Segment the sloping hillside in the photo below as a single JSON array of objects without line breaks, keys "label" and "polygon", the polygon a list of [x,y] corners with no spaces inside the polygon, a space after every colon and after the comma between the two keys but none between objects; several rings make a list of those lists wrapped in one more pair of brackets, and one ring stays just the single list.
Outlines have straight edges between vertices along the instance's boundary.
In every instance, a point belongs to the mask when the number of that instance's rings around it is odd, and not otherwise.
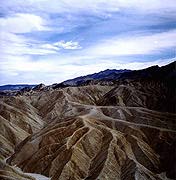
[{"label": "sloping hillside", "polygon": [[[166,70],[162,70],[165,78],[161,79],[157,73],[151,78],[136,78],[121,80],[112,85],[91,85],[75,87],[56,88],[56,89],[40,86],[25,92],[17,93],[16,96],[2,96],[0,99],[0,121],[1,149],[0,178],[8,180],[21,179],[32,179],[31,174],[27,175],[22,172],[41,174],[52,179],[50,180],[81,179],[94,179],[131,180],[135,179],[148,180],[163,180],[176,179],[176,112],[175,87],[172,83],[174,75],[173,67],[167,66]],[[23,172],[15,171],[14,166],[21,168]]]}]

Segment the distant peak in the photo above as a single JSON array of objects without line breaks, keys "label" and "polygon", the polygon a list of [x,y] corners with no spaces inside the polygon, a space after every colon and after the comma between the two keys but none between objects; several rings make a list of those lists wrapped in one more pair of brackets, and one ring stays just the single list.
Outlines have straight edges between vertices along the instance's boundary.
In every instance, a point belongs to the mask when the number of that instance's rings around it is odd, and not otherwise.
[{"label": "distant peak", "polygon": [[42,90],[45,86],[46,88],[45,84],[42,83],[37,85],[32,89],[35,90]]}]

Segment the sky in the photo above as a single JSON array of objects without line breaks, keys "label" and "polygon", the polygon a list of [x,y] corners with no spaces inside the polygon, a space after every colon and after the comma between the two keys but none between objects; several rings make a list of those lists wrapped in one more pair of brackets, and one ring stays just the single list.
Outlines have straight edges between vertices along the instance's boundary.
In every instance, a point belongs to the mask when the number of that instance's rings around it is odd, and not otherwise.
[{"label": "sky", "polygon": [[68,79],[97,72],[107,69],[142,69],[154,65],[162,66],[175,61],[176,51],[176,0],[0,0],[0,85],[7,84],[22,84],[20,83],[36,84],[40,83],[49,84],[58,83]]}]

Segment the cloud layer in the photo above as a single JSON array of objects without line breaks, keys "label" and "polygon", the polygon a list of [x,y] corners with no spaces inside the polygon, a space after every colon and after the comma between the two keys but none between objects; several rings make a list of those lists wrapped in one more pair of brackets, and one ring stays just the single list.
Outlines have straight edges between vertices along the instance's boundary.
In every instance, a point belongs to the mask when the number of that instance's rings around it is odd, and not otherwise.
[{"label": "cloud layer", "polygon": [[176,5],[175,0],[145,0],[141,1],[133,0],[87,0],[83,1],[77,0],[63,0],[59,1],[55,0],[40,0],[36,1],[32,0],[2,0],[0,6],[0,51],[1,55],[0,62],[0,84],[15,83],[42,83],[50,84],[78,76],[96,72],[109,68],[115,68],[119,69],[123,68],[136,69],[144,68],[156,64],[163,65],[175,60],[176,44]]}]

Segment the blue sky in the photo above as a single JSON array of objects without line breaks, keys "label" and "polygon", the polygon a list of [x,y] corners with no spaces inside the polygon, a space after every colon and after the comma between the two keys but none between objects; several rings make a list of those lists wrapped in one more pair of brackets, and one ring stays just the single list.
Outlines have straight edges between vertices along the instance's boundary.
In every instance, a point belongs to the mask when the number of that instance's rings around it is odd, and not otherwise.
[{"label": "blue sky", "polygon": [[1,0],[0,9],[0,84],[8,84],[27,83],[34,84],[41,83],[50,84],[60,82],[67,79],[96,72],[107,69],[139,69],[148,67],[157,64],[161,66],[169,63],[175,60],[176,52],[176,0],[83,0]]}]

